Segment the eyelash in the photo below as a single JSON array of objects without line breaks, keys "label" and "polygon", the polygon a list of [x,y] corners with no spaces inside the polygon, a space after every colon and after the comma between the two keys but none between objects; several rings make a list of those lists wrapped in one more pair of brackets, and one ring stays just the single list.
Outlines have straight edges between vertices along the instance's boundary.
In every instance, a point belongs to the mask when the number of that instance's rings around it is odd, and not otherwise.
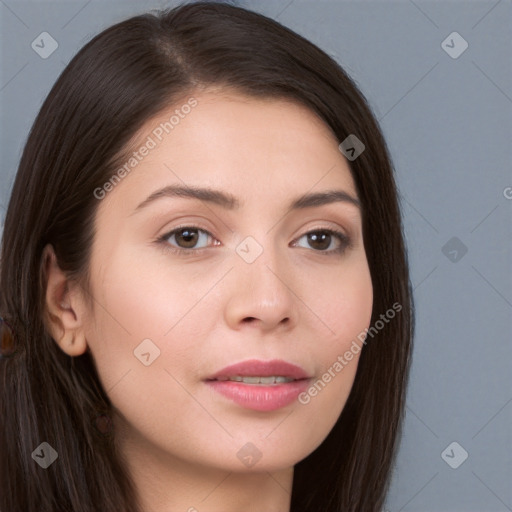
[{"label": "eyelash", "polygon": [[[171,246],[168,240],[171,236],[186,228],[207,234],[210,238],[214,239],[213,235],[207,230],[195,225],[181,225],[168,232],[157,239],[157,243],[162,245],[165,251],[170,251],[173,253],[183,256],[190,256],[200,253],[210,247],[205,247],[197,249],[192,248],[188,249]],[[335,229],[327,228],[316,228],[305,233],[295,240],[299,240],[308,234],[317,233],[326,233],[330,235],[333,235],[338,238],[340,245],[337,249],[323,250],[317,250],[311,249],[315,252],[328,256],[341,256],[346,250],[352,246],[351,239],[344,233]]]}]

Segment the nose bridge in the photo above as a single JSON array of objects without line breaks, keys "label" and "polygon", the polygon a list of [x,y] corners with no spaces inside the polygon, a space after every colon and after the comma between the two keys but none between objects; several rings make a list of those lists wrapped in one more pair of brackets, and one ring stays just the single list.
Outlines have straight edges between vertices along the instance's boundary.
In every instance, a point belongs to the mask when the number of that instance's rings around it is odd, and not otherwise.
[{"label": "nose bridge", "polygon": [[238,244],[236,251],[241,260],[238,264],[241,282],[243,281],[246,273],[252,289],[262,288],[261,293],[266,290],[270,293],[281,295],[287,288],[284,284],[286,277],[290,272],[285,270],[287,265],[287,260],[284,248],[278,247],[272,235],[259,235],[257,240],[254,236],[249,235]]},{"label": "nose bridge", "polygon": [[246,236],[235,248],[237,260],[234,270],[235,283],[229,303],[227,314],[230,321],[236,323],[248,318],[257,319],[269,327],[274,326],[284,320],[288,322],[295,320],[296,312],[296,299],[291,290],[292,284],[287,282],[292,279],[293,272],[286,268],[288,264],[285,252],[286,248],[278,247],[273,236],[263,234]]}]

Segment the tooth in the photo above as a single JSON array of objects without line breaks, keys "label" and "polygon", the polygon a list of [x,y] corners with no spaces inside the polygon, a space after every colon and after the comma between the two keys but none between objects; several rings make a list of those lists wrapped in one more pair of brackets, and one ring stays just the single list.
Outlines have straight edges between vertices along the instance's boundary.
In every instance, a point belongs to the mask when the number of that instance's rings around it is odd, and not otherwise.
[{"label": "tooth", "polygon": [[266,386],[285,383],[293,382],[295,380],[292,378],[281,376],[234,376],[226,377],[228,376],[223,376],[216,379],[218,381],[227,381],[242,382],[247,384],[258,385],[266,385]]},{"label": "tooth", "polygon": [[260,377],[243,377],[242,380],[244,383],[253,384],[259,384],[260,382]]}]

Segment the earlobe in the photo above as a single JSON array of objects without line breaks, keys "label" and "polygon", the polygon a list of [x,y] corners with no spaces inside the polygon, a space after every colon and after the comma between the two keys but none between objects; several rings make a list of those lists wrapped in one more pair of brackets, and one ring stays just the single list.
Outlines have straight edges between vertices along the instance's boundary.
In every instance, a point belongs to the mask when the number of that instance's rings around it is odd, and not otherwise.
[{"label": "earlobe", "polygon": [[66,275],[59,267],[53,247],[48,243],[43,250],[42,260],[43,273],[45,277],[44,282],[46,286],[44,319],[46,327],[51,336],[65,353],[71,356],[77,356],[82,354],[86,351],[87,347],[83,326],[83,313],[80,309],[80,304],[70,290],[70,284]]}]

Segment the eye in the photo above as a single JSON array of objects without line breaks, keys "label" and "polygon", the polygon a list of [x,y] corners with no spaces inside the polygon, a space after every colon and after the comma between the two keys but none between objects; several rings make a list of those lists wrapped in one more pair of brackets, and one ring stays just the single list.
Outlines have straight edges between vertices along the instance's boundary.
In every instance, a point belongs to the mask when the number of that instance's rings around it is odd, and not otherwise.
[{"label": "eye", "polygon": [[[158,239],[158,242],[163,244],[165,249],[176,253],[185,255],[197,253],[208,247],[208,238],[216,241],[210,232],[197,226],[189,225],[179,226],[168,232]],[[350,238],[342,232],[334,229],[320,228],[308,232],[293,242],[292,246],[309,247],[297,244],[300,240],[306,238],[306,243],[317,252],[329,255],[343,253],[346,248],[350,246],[351,242]],[[207,245],[197,247],[201,242]]]},{"label": "eye", "polygon": [[[296,240],[300,240],[306,237],[308,244],[316,250],[316,252],[322,252],[328,254],[342,254],[349,245],[350,247],[350,241],[349,237],[340,231],[332,229],[323,228],[310,231],[298,239]],[[334,249],[332,247],[334,243]]]},{"label": "eye", "polygon": [[[210,238],[214,239],[210,232],[196,226],[179,226],[161,237],[159,241],[169,245],[171,245],[170,249],[177,252],[197,251],[206,247],[197,247],[198,242],[207,242],[209,237]],[[178,247],[173,247],[172,239]]]}]

